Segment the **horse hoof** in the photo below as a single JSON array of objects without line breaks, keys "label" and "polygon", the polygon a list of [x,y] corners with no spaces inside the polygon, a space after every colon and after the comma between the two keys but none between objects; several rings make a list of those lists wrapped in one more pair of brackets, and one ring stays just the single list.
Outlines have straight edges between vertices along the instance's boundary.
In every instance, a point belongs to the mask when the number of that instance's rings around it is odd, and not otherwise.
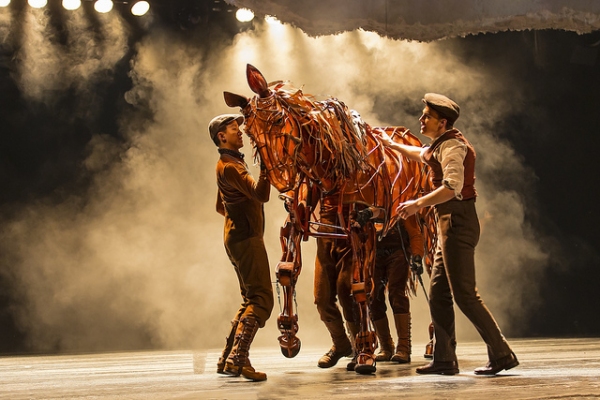
[{"label": "horse hoof", "polygon": [[354,371],[357,373],[364,375],[372,374],[376,372],[376,368],[375,365],[362,364],[358,364],[354,367]]},{"label": "horse hoof", "polygon": [[354,371],[357,373],[366,375],[371,374],[376,372],[376,363],[375,356],[370,354],[360,353],[357,357],[357,362]]},{"label": "horse hoof", "polygon": [[297,339],[294,343],[294,344],[289,346],[285,345],[280,346],[282,354],[287,358],[293,358],[299,354],[301,347],[301,343],[300,339]]}]

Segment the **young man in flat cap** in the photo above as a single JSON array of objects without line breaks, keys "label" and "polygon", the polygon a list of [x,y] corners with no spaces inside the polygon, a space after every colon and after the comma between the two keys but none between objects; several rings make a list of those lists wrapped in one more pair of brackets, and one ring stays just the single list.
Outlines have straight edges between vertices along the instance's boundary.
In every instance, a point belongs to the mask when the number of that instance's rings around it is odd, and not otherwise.
[{"label": "young man in flat cap", "polygon": [[431,167],[434,191],[422,197],[401,204],[399,208],[401,218],[408,218],[424,207],[435,206],[438,219],[438,244],[431,276],[429,302],[435,337],[433,361],[424,367],[417,368],[416,373],[453,375],[459,373],[459,369],[456,354],[455,318],[453,304],[453,299],[479,332],[487,347],[489,361],[486,366],[475,369],[476,375],[494,375],[501,371],[516,367],[519,363],[500,330],[494,318],[479,296],[475,280],[474,252],[479,239],[480,228],[475,206],[475,150],[460,131],[453,127],[460,112],[459,106],[449,98],[439,94],[427,93],[422,101],[425,105],[420,121],[422,134],[432,140],[431,146],[423,148],[398,144],[386,136],[380,136],[383,144],[397,150],[406,157],[423,162]]},{"label": "young man in flat cap", "polygon": [[232,322],[231,330],[226,339],[226,345],[217,365],[217,372],[246,378],[255,381],[267,380],[266,374],[255,370],[251,365],[248,355],[250,346],[258,329],[263,327],[271,314],[274,303],[268,259],[263,239],[264,227],[264,213],[263,204],[270,199],[270,184],[265,170],[261,170],[258,182],[253,179],[244,160],[244,156],[239,150],[244,146],[242,133],[240,126],[244,121],[244,116],[233,114],[224,114],[213,118],[209,125],[209,133],[221,156],[216,167],[218,194],[216,210],[225,217],[224,234],[224,242],[226,251],[238,277],[243,302]]}]

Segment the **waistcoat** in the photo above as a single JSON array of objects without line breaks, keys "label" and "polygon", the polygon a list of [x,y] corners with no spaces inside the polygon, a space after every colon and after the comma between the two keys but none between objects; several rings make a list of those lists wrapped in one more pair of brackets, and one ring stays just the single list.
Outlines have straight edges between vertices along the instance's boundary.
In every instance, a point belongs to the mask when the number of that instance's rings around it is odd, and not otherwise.
[{"label": "waistcoat", "polygon": [[434,153],[439,146],[444,142],[450,139],[457,139],[466,145],[467,153],[463,162],[464,170],[464,181],[462,191],[461,189],[462,200],[474,199],[477,195],[474,184],[475,182],[475,164],[476,154],[474,149],[467,139],[463,136],[461,132],[456,129],[451,129],[435,140],[429,148],[427,148],[423,154],[423,158],[426,164],[429,165],[432,171],[432,181],[435,189],[442,186],[443,174],[442,164],[434,157]]}]

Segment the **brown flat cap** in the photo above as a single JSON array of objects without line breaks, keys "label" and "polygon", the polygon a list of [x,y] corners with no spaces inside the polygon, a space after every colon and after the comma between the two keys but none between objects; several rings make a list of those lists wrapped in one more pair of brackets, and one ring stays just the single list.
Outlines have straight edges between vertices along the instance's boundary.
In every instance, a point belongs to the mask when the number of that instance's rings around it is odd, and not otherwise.
[{"label": "brown flat cap", "polygon": [[460,114],[460,108],[457,103],[445,96],[440,94],[432,93],[427,93],[422,100],[425,104],[439,113],[443,117],[447,119],[450,125],[453,125],[458,118]]},{"label": "brown flat cap", "polygon": [[213,141],[220,130],[224,127],[235,120],[238,122],[238,125],[242,125],[244,122],[244,116],[239,114],[224,114],[217,116],[212,119],[209,124],[209,132],[210,136]]}]

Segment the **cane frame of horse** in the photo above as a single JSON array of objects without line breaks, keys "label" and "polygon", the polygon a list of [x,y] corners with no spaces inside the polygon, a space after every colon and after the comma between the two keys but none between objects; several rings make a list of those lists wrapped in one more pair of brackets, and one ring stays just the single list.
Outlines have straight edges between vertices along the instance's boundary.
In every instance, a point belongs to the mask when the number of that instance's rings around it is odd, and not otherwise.
[{"label": "cane frame of horse", "polygon": [[[277,321],[281,351],[285,357],[295,357],[300,350],[301,343],[296,334],[298,330],[298,317],[294,310],[295,286],[302,267],[301,242],[311,237],[346,238],[351,245],[353,277],[349,284],[360,315],[360,330],[355,338],[357,373],[370,374],[376,371],[374,352],[377,347],[377,338],[370,319],[369,308],[377,238],[385,235],[400,219],[397,209],[400,203],[417,197],[430,189],[427,167],[409,160],[381,144],[377,134],[384,132],[397,142],[421,146],[420,140],[404,127],[371,127],[342,102],[334,98],[318,101],[281,81],[269,84],[258,69],[248,64],[246,70],[248,83],[255,96],[251,98],[224,91],[225,102],[231,107],[239,107],[245,118],[245,131],[253,143],[256,159],[260,158],[272,185],[278,190],[288,212],[288,217],[281,229],[280,236],[283,255],[276,268],[276,275],[283,292],[283,307]],[[432,263],[436,240],[434,214],[427,210],[419,214],[425,245],[425,264],[429,269]],[[318,229],[321,223],[315,209],[324,201],[337,205],[338,224],[322,233]],[[382,211],[383,217],[376,221],[369,220],[362,226],[354,222],[357,212],[371,206]],[[411,280],[414,292],[415,281]]]}]

